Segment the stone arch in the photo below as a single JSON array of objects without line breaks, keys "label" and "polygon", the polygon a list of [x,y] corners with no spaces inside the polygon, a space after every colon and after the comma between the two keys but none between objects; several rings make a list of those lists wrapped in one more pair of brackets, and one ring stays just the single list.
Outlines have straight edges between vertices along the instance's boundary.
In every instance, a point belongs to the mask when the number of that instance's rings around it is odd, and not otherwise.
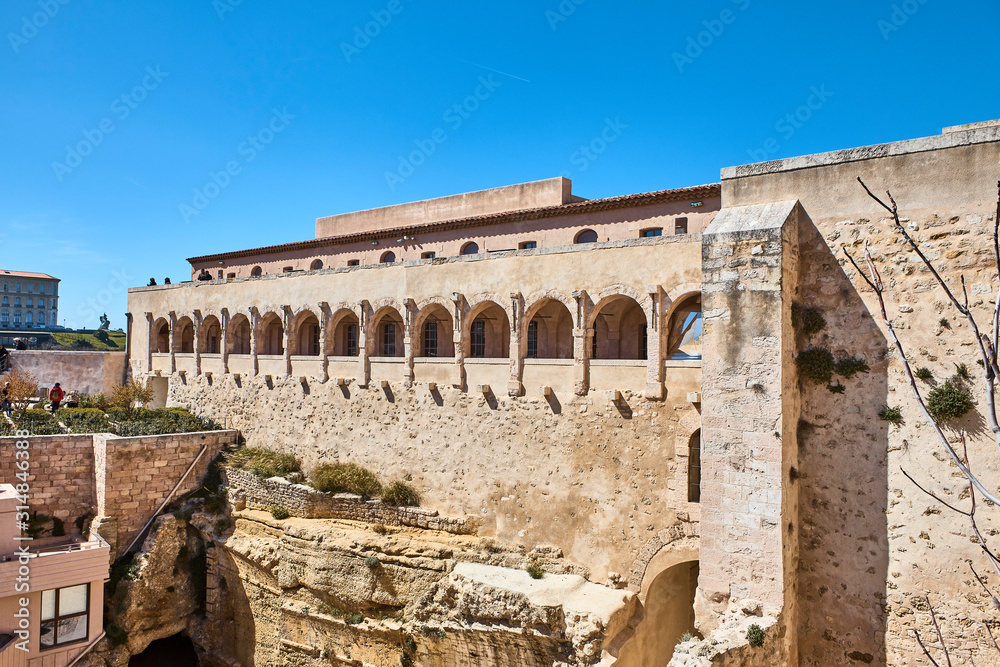
[{"label": "stone arch", "polygon": [[220,319],[214,314],[209,314],[202,320],[199,332],[198,349],[201,353],[208,354],[217,354],[221,352],[222,339]]},{"label": "stone arch", "polygon": [[576,319],[574,315],[577,306],[573,300],[569,305],[559,296],[544,296],[533,302],[526,312],[524,319],[526,328],[521,343],[521,356],[527,358],[572,359],[574,355],[574,346],[573,331]]},{"label": "stone arch", "polygon": [[404,357],[405,320],[402,313],[406,311],[392,305],[387,304],[379,307],[373,306],[373,313],[369,321],[369,328],[366,338],[369,356],[376,357]]},{"label": "stone arch", "polygon": [[460,253],[462,255],[471,255],[480,253],[480,248],[479,244],[475,241],[469,241],[462,245]]},{"label": "stone arch", "polygon": [[334,309],[328,324],[328,330],[327,341],[327,349],[325,353],[332,356],[358,356],[361,338],[360,325],[358,315],[351,306],[345,303],[337,305]]},{"label": "stone arch", "polygon": [[693,528],[696,524],[682,524],[663,531],[645,544],[633,572],[635,578],[637,566],[641,566],[642,574],[637,585],[629,587],[636,593],[643,608],[643,617],[628,638],[621,642],[616,664],[622,667],[658,667],[667,663],[683,633],[695,633],[695,620],[694,603],[698,584],[699,564],[698,538],[688,534],[688,528]]},{"label": "stone arch", "polygon": [[170,325],[166,318],[160,317],[153,322],[151,333],[151,342],[150,346],[154,353],[170,353]]},{"label": "stone arch", "polygon": [[263,274],[262,267],[260,266],[255,266],[251,271],[251,277],[261,277]]},{"label": "stone arch", "polygon": [[574,244],[596,243],[599,239],[599,234],[593,229],[589,228],[585,228],[576,233],[574,237]]},{"label": "stone arch", "polygon": [[[498,295],[484,294],[476,297],[470,302],[464,316],[462,335],[463,354],[467,357],[476,358],[509,358],[511,312],[502,305],[504,301]],[[482,336],[482,340],[473,341],[473,334],[477,337]],[[472,354],[474,346],[477,354]],[[481,324],[477,324],[477,320],[481,320]]]},{"label": "stone arch", "polygon": [[284,323],[281,315],[273,311],[267,311],[261,317],[257,327],[257,354],[268,356],[278,356],[284,354]]},{"label": "stone arch", "polygon": [[389,264],[397,262],[396,254],[390,250],[383,253],[380,258],[380,264]]},{"label": "stone arch", "polygon": [[320,259],[314,259],[310,265],[310,270],[320,270],[324,268],[324,262]]},{"label": "stone arch", "polygon": [[239,313],[231,318],[227,331],[227,346],[229,354],[242,355],[251,355],[251,341],[252,331],[249,318],[245,314]]},{"label": "stone arch", "polygon": [[670,303],[666,320],[667,345],[666,346],[667,358],[684,359],[701,359],[702,316],[701,303],[701,291],[683,293]]},{"label": "stone arch", "polygon": [[193,320],[190,316],[183,316],[176,321],[175,330],[174,353],[193,353],[195,342],[195,330]]},{"label": "stone arch", "polygon": [[320,318],[310,308],[302,308],[293,316],[290,328],[289,346],[291,355],[316,356],[321,355],[320,344]]},{"label": "stone arch", "polygon": [[646,314],[649,310],[650,299],[648,295],[643,296],[631,289],[619,287],[599,300],[590,311],[588,318],[588,329],[592,329],[591,348],[588,352],[593,359],[629,359],[638,360],[647,358],[648,335],[651,329],[648,325]]},{"label": "stone arch", "polygon": [[693,294],[700,294],[703,286],[699,283],[683,283],[676,286],[668,292],[663,301],[662,315],[666,321],[672,313],[677,304]]},{"label": "stone arch", "polygon": [[414,357],[454,357],[454,346],[453,342],[454,320],[451,311],[451,302],[439,297],[434,297],[422,303],[419,307],[413,321],[412,333]]}]

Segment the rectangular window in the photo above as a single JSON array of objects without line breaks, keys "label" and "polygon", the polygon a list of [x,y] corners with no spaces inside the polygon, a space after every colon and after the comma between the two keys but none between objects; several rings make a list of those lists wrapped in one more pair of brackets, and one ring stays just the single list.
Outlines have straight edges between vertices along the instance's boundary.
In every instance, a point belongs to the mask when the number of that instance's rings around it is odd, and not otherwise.
[{"label": "rectangular window", "polygon": [[39,645],[44,649],[85,641],[88,637],[90,590],[89,583],[64,588],[42,591],[42,603]]},{"label": "rectangular window", "polygon": [[519,244],[519,249],[533,249],[537,248],[537,242],[533,241],[529,241],[527,242],[523,242]]},{"label": "rectangular window", "polygon": [[347,266],[351,267],[356,266],[360,266],[360,260],[356,259],[352,259],[354,260],[348,260],[347,265]]},{"label": "rectangular window", "polygon": [[527,334],[527,358],[538,358],[538,325],[536,321],[532,320],[528,327]]},{"label": "rectangular window", "polygon": [[471,330],[471,356],[474,358],[484,358],[486,354],[486,345],[485,322],[483,319],[479,318],[473,322]]},{"label": "rectangular window", "polygon": [[320,353],[320,327],[317,325],[313,325],[312,330],[311,344],[312,348],[310,352],[311,356],[318,356]]},{"label": "rectangular window", "polygon": [[696,432],[691,438],[689,445],[688,476],[688,502],[700,502],[700,481],[701,477],[700,442],[700,432]]},{"label": "rectangular window", "polygon": [[44,302],[44,298],[39,298],[38,301],[38,306],[39,308],[43,308],[45,307]]},{"label": "rectangular window", "polygon": [[14,316],[14,325],[15,327],[19,327],[21,323],[21,315],[20,311],[15,311]]},{"label": "rectangular window", "polygon": [[283,273],[290,273],[294,271],[294,267],[288,266],[290,267],[284,267],[283,269]]},{"label": "rectangular window", "polygon": [[4,311],[0,312],[0,322],[3,326],[7,326],[9,322],[9,311]]},{"label": "rectangular window", "polygon": [[688,234],[688,218],[685,217],[675,218],[675,234]]},{"label": "rectangular window", "polygon": [[33,307],[33,299],[29,296],[26,300],[26,307],[30,308]]},{"label": "rectangular window", "polygon": [[383,327],[382,356],[385,357],[392,357],[396,356],[396,325],[392,322],[387,322]]},{"label": "rectangular window", "polygon": [[3,284],[3,291],[5,292],[9,291],[9,283],[5,281]]},{"label": "rectangular window", "polygon": [[436,320],[429,320],[423,324],[423,336],[422,357],[438,357],[438,324]]},{"label": "rectangular window", "polygon": [[347,324],[346,333],[346,356],[358,356],[358,324]]},{"label": "rectangular window", "polygon": [[639,334],[640,336],[640,351],[642,360],[648,360],[648,328],[646,324],[641,325]]},{"label": "rectangular window", "polygon": [[45,285],[44,283],[39,285],[39,293],[41,294],[45,294]]},{"label": "rectangular window", "polygon": [[227,274],[227,279],[235,279],[236,277],[236,273],[234,272],[232,272]]},{"label": "rectangular window", "polygon": [[426,252],[421,254],[421,258],[424,259],[435,259],[436,257],[436,253],[434,252]]},{"label": "rectangular window", "polygon": [[38,317],[38,323],[41,327],[45,325],[45,316],[44,312],[39,312]]},{"label": "rectangular window", "polygon": [[662,228],[654,228],[641,231],[641,236],[647,238],[657,237],[662,236]]},{"label": "rectangular window", "polygon": [[20,282],[16,282],[15,285],[16,289],[15,291],[19,293],[20,291],[21,293],[21,284]]}]

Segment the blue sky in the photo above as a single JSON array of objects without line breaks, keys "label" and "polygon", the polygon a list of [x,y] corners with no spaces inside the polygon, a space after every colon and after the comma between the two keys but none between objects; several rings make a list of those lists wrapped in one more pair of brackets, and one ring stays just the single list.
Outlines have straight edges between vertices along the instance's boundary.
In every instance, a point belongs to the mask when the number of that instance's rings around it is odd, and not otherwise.
[{"label": "blue sky", "polygon": [[60,317],[69,326],[95,326],[105,310],[115,327],[124,326],[127,286],[187,277],[189,256],[313,238],[315,217],[556,176],[573,178],[575,194],[595,198],[714,182],[724,166],[936,134],[943,126],[1000,118],[1000,52],[994,43],[1000,4],[974,0],[958,4],[932,0],[801,3],[725,0],[691,3],[505,0],[462,3],[420,3],[409,0],[317,1],[207,0],[114,3],[89,0],[7,0],[0,8],[0,148],[0,268],[48,272],[62,279]]}]

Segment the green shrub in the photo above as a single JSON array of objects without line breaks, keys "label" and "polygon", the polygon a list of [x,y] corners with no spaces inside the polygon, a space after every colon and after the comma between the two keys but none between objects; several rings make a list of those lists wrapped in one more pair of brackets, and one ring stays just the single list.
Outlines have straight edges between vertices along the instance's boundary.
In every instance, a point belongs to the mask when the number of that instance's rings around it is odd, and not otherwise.
[{"label": "green shrub", "polygon": [[354,463],[334,463],[321,465],[312,470],[311,479],[313,487],[320,491],[328,493],[351,493],[367,498],[377,496],[381,490],[381,485],[375,475],[368,470]]},{"label": "green shrub", "polygon": [[950,321],[946,318],[941,318],[939,321],[940,326],[945,329],[951,329]]},{"label": "green shrub", "polygon": [[844,394],[846,387],[842,384],[838,382],[837,384],[831,384],[827,385],[828,390],[832,393],[837,394]]},{"label": "green shrub", "polygon": [[749,644],[754,647],[759,647],[763,646],[765,639],[765,633],[757,624],[753,624],[748,628],[746,637]]},{"label": "green shrub", "polygon": [[400,654],[400,667],[413,667],[414,663],[411,656],[404,652]]},{"label": "green shrub", "polygon": [[419,495],[412,486],[405,482],[401,481],[395,481],[388,486],[382,489],[381,498],[384,503],[391,505],[406,507],[419,506]]},{"label": "green shrub", "polygon": [[299,461],[291,454],[281,453],[261,448],[243,447],[228,455],[226,459],[227,465],[250,472],[262,478],[266,478],[278,476],[283,476],[302,470]]},{"label": "green shrub", "polygon": [[278,520],[284,520],[290,518],[290,513],[285,507],[281,506],[273,506],[270,510],[272,517]]},{"label": "green shrub", "polygon": [[389,530],[385,524],[380,523],[376,524],[372,527],[373,532],[377,534],[382,535],[388,534]]},{"label": "green shrub", "polygon": [[381,561],[375,556],[370,556],[365,559],[365,565],[371,570],[375,570],[381,568]]},{"label": "green shrub", "polygon": [[526,570],[529,575],[532,579],[541,579],[544,575],[544,570],[540,562],[536,560],[534,560],[527,566]]},{"label": "green shrub", "polygon": [[801,352],[796,359],[797,367],[803,376],[818,384],[828,384],[832,378],[835,362],[832,354],[828,349],[820,347],[814,347]]},{"label": "green shrub", "polygon": [[970,392],[962,386],[954,378],[934,388],[927,396],[926,405],[931,415],[937,422],[945,423],[961,417],[973,409],[974,403]]},{"label": "green shrub", "polygon": [[58,418],[74,433],[108,433],[113,432],[113,426],[107,419],[102,411],[96,408],[73,408],[69,409],[59,409]]},{"label": "green shrub", "polygon": [[355,612],[346,615],[344,619],[347,624],[354,625],[361,623],[364,619],[364,616],[360,613]]},{"label": "green shrub", "polygon": [[956,368],[956,372],[955,375],[959,378],[963,380],[969,380],[971,376],[968,368],[966,364],[962,363],[963,364],[955,364]]},{"label": "green shrub", "polygon": [[892,407],[885,404],[878,414],[879,418],[895,425],[900,425],[903,421],[901,410],[897,407]]},{"label": "green shrub", "polygon": [[405,652],[411,653],[415,652],[417,647],[415,641],[413,637],[408,635],[405,638],[403,642],[403,648]]},{"label": "green shrub", "polygon": [[847,379],[851,378],[858,373],[868,373],[870,369],[869,365],[864,360],[854,357],[842,359],[837,361],[834,367],[834,371],[839,375]]},{"label": "green shrub", "polygon": [[125,630],[115,623],[110,623],[105,629],[106,635],[108,639],[110,648],[114,648],[123,645],[128,642],[128,634]]},{"label": "green shrub", "polygon": [[791,311],[791,322],[793,327],[808,336],[822,331],[826,326],[825,318],[817,308],[802,306],[793,303]]},{"label": "green shrub", "polygon": [[925,367],[921,367],[914,372],[914,376],[919,379],[924,381],[928,381],[933,379],[933,374],[930,369]]}]

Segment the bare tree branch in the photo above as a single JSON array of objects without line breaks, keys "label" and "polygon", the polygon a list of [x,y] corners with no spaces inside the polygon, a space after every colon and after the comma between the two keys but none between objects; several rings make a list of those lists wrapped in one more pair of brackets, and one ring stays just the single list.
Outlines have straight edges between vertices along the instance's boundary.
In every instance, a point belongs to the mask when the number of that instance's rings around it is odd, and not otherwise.
[{"label": "bare tree branch", "polygon": [[933,624],[945,655],[946,660],[948,667],[952,667],[948,650],[938,623],[936,617],[936,615],[929,599],[929,596],[925,596],[928,606]]},{"label": "bare tree branch", "polygon": [[917,630],[913,629],[914,635],[919,645],[923,651],[925,655],[930,661],[934,667],[940,667],[936,660],[932,656],[923,642]]}]

